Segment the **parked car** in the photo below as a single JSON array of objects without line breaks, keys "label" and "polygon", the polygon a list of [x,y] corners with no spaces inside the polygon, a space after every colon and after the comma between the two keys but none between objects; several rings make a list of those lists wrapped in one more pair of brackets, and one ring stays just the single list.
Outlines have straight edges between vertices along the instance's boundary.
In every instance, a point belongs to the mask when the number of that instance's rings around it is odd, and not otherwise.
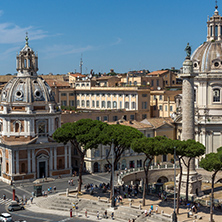
[{"label": "parked car", "polygon": [[3,222],[13,222],[12,217],[9,213],[1,213],[0,216],[0,221]]},{"label": "parked car", "polygon": [[9,205],[8,208],[9,211],[22,210],[24,210],[24,206],[21,205],[16,203],[13,203]]}]

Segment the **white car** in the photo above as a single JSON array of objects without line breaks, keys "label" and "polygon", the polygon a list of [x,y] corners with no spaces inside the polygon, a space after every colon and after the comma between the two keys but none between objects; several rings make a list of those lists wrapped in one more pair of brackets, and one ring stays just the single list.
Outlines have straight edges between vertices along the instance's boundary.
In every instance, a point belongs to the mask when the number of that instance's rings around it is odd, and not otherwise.
[{"label": "white car", "polygon": [[12,217],[9,213],[1,213],[0,216],[0,221],[3,222],[13,222]]}]

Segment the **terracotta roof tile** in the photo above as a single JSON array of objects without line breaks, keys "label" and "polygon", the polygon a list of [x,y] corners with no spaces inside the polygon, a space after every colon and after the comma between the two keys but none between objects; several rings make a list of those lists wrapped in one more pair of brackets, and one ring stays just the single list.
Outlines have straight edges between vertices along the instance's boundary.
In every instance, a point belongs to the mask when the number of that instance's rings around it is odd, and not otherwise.
[{"label": "terracotta roof tile", "polygon": [[156,75],[161,75],[168,72],[170,70],[156,70],[158,71],[154,71],[148,74],[147,75],[147,76]]},{"label": "terracotta roof tile", "polygon": [[154,128],[158,128],[166,124],[171,125],[169,126],[174,127],[173,122],[173,120],[169,117],[163,117],[161,118],[151,118],[145,119],[142,121],[141,122],[141,123],[146,124],[151,124]]}]

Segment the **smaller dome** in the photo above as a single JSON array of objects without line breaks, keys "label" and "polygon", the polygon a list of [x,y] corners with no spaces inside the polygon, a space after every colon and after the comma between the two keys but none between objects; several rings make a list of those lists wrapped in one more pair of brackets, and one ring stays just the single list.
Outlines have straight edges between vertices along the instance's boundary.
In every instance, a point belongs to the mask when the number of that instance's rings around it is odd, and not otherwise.
[{"label": "smaller dome", "polygon": [[193,69],[194,73],[212,72],[213,73],[221,72],[222,70],[222,41],[210,41],[204,43],[195,50],[191,57],[191,59],[193,63]]},{"label": "smaller dome", "polygon": [[3,89],[1,95],[1,102],[14,103],[18,104],[19,103],[23,104],[26,103],[33,103],[38,101],[53,102],[55,101],[52,91],[50,87],[45,80],[39,77],[15,77],[8,82]]}]

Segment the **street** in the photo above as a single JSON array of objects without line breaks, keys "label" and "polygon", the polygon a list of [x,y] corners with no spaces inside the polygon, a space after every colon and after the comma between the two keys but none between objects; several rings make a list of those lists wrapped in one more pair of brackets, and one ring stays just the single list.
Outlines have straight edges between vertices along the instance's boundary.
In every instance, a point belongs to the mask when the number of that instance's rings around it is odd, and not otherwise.
[{"label": "street", "polygon": [[[9,213],[13,216],[13,220],[23,219],[30,222],[37,221],[55,221],[53,222],[60,221],[90,221],[82,218],[74,218],[76,217],[71,218],[62,216],[48,214],[40,213],[42,214],[32,212],[27,210],[22,210],[18,211],[11,212]],[[47,191],[48,187],[56,186],[56,192],[65,192],[67,188],[73,189],[77,187],[78,183],[78,177],[67,177],[59,179],[55,179],[55,181],[47,182],[42,183],[42,190]],[[0,182],[0,213],[7,212],[7,206],[12,199],[12,186],[9,185],[2,182]],[[108,183],[110,179],[110,173],[99,173],[95,174],[91,174],[83,175],[83,184],[82,189],[85,184],[91,183],[99,185],[101,183]],[[16,194],[20,200],[22,197],[23,199],[27,198],[28,199],[30,198],[33,191],[33,182],[25,182],[23,183],[15,185]],[[73,179],[74,186],[70,186],[67,181]],[[5,193],[7,200],[3,200],[3,196]]]}]

